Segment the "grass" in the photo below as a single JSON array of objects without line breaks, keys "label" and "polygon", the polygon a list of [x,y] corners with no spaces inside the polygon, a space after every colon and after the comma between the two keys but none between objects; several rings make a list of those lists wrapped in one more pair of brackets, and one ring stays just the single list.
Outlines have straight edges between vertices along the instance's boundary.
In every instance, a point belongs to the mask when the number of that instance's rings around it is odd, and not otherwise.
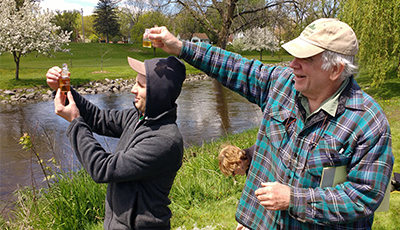
[{"label": "grass", "polygon": [[[192,229],[196,226],[203,228],[207,226],[218,226],[218,229],[233,229],[236,225],[234,217],[237,203],[244,185],[245,177],[234,178],[224,176],[219,172],[217,156],[222,145],[229,142],[243,148],[251,146],[255,141],[257,129],[252,129],[239,134],[229,135],[216,141],[190,147],[185,149],[183,165],[176,178],[170,194],[171,203],[170,207],[173,213],[171,221],[172,229]],[[35,189],[31,187],[26,187],[16,191],[16,210],[12,212],[13,222],[0,217],[0,229],[102,229],[104,214],[104,201],[106,190],[106,184],[95,184],[88,174],[83,169],[76,172],[63,172],[53,173],[58,177],[50,188]]]},{"label": "grass", "polygon": [[[71,53],[56,53],[54,58],[47,58],[43,56],[38,56],[33,53],[21,58],[19,80],[15,80],[15,63],[11,54],[7,53],[0,55],[0,89],[31,88],[36,87],[43,88],[47,88],[45,74],[50,67],[55,66],[61,66],[63,62],[69,64],[71,75],[71,81],[73,85],[84,84],[93,81],[106,78],[113,79],[119,78],[128,79],[136,76],[135,72],[129,67],[127,60],[127,56],[143,61],[147,59],[155,58],[153,49],[144,48],[137,44],[115,44],[93,43],[81,44],[83,43],[70,43],[69,48]],[[271,63],[280,62],[278,55],[272,58],[269,52],[265,52],[264,56],[267,57],[262,61]],[[166,53],[161,49],[156,49],[156,57],[166,57],[170,55]],[[199,71],[191,66],[186,64],[187,74],[199,73]],[[258,52],[247,52],[243,54],[250,58],[258,58]],[[101,57],[107,50],[111,50],[103,57],[103,73],[99,73],[101,70]],[[282,60],[290,60],[289,54],[280,54]]]},{"label": "grass", "polygon": [[[255,141],[257,129],[251,129],[239,134],[225,136],[217,140],[197,146],[193,146],[185,149],[185,157],[183,167],[179,170],[170,194],[173,216],[171,220],[172,229],[232,229],[236,228],[235,214],[236,206],[244,184],[245,177],[224,177],[219,171],[216,157],[222,144],[229,142],[243,148],[251,146]],[[85,229],[92,230],[103,229],[105,185],[94,183],[85,171],[81,170],[77,172],[56,172],[57,179],[51,189],[37,189],[29,187],[15,191],[18,199],[12,221],[0,217],[0,229]],[[45,75],[49,67],[67,62],[73,64],[70,70],[73,84],[81,84],[106,78],[112,79],[119,78],[133,78],[134,74],[127,64],[126,55],[141,60],[149,59],[154,57],[152,49],[146,49],[134,44],[87,44],[71,43],[70,47],[73,55],[61,53],[56,54],[57,58],[49,59],[31,54],[21,59],[21,67],[20,80],[15,80],[13,59],[10,54],[0,55],[0,89],[8,89],[37,87],[46,88]],[[363,89],[374,97],[382,107],[391,125],[393,152],[396,159],[393,171],[400,172],[400,164],[396,162],[400,159],[400,125],[399,121],[400,111],[400,81],[394,72],[380,88],[370,88],[370,78],[361,72],[357,79]],[[390,200],[390,212],[375,213],[373,229],[400,229],[400,192],[392,192]],[[291,60],[290,55],[277,53],[273,59],[267,54],[263,54],[263,61],[270,63]],[[113,49],[104,57],[111,60],[104,63],[103,71],[108,73],[93,73],[100,70],[100,62],[101,50]],[[248,58],[259,58],[259,52],[248,52],[241,54]],[[164,57],[169,56],[161,50],[157,48],[157,57]],[[198,73],[193,67],[187,66],[187,74]]]},{"label": "grass", "polygon": [[[56,53],[56,58],[48,58],[41,56],[37,56],[33,54],[21,58],[19,80],[15,80],[15,64],[13,60],[12,55],[8,53],[0,55],[0,73],[1,77],[0,84],[0,89],[28,88],[46,86],[46,79],[45,75],[48,69],[53,66],[61,66],[63,62],[68,64],[70,68],[72,83],[76,85],[85,83],[96,80],[107,78],[111,79],[122,78],[126,79],[134,77],[134,71],[131,70],[127,62],[126,57],[131,56],[139,60],[154,58],[153,49],[136,48],[135,45],[127,44],[110,44],[90,43],[86,44],[78,43],[71,43],[69,46],[71,53]],[[112,50],[103,57],[103,70],[101,67],[101,54],[108,50]],[[161,50],[157,49],[158,56],[167,56],[167,54]],[[102,69],[104,73],[99,73]]]},{"label": "grass", "polygon": [[229,135],[213,142],[207,143],[201,146],[193,146],[185,150],[185,160],[183,165],[179,172],[172,188],[170,196],[172,201],[171,208],[173,213],[172,224],[172,228],[183,227],[187,229],[192,229],[196,223],[197,227],[218,226],[218,229],[233,229],[237,226],[234,217],[237,203],[244,185],[245,177],[226,177],[221,174],[218,165],[218,161],[217,157],[222,145],[229,142],[242,148],[247,148],[253,145],[256,139],[257,129],[251,129],[241,134]]},{"label": "grass", "polygon": [[[183,167],[179,170],[170,194],[171,203],[170,208],[173,214],[171,221],[171,227],[178,230],[189,229],[232,229],[236,227],[235,215],[237,203],[244,185],[245,178],[239,176],[235,178],[223,176],[219,170],[217,156],[222,145],[230,143],[245,149],[254,143],[257,133],[257,128],[253,128],[242,133],[225,136],[211,142],[193,146],[185,149]],[[16,194],[18,198],[14,220],[8,223],[6,219],[0,218],[0,229],[10,230],[15,229],[77,229],[98,230],[103,229],[104,203],[106,184],[96,184],[83,169],[77,172],[57,173],[58,179],[50,189],[42,189],[36,190],[29,187],[18,190]],[[400,222],[398,218],[400,206],[400,192],[391,192],[390,205],[390,211],[376,213],[373,229],[398,229]],[[398,131],[393,137],[399,139]],[[394,151],[395,156],[399,155],[398,150]]]}]

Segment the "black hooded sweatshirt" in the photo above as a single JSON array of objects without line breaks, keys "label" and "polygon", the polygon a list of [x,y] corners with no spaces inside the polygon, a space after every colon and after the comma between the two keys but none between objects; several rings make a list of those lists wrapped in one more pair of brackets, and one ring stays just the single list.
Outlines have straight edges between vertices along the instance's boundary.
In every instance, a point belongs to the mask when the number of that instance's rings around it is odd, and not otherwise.
[{"label": "black hooded sweatshirt", "polygon": [[[175,102],[181,91],[182,84],[186,76],[184,64],[174,56],[162,59],[153,59],[145,61],[146,75],[146,106],[144,119],[140,120],[140,112],[135,108],[120,110],[100,109],[79,95],[76,91],[72,91],[74,99],[79,109],[81,117],[74,119],[68,127],[67,133],[77,158],[96,183],[108,183],[106,199],[106,212],[104,224],[104,229],[170,229],[171,210],[167,207],[170,203],[168,196],[178,169],[181,167],[183,154],[183,142],[181,134],[176,124],[177,112],[177,106]],[[120,138],[114,153],[106,152],[94,137],[92,132],[102,135]]]}]

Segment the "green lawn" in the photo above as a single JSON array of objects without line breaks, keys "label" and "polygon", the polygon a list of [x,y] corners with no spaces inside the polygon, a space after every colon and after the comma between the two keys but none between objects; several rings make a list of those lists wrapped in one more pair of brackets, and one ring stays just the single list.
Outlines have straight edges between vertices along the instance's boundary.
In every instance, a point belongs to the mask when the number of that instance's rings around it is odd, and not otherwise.
[{"label": "green lawn", "polygon": [[[137,76],[130,68],[127,61],[127,56],[143,61],[147,59],[158,57],[165,57],[170,56],[161,49],[156,49],[156,55],[155,57],[153,48],[144,48],[137,44],[127,44],[83,43],[70,43],[68,47],[71,53],[56,53],[54,58],[49,58],[39,55],[33,53],[21,58],[19,80],[15,80],[15,70],[16,66],[12,55],[8,53],[3,53],[0,57],[0,89],[30,88],[37,86],[46,86],[45,75],[48,69],[53,66],[61,66],[63,62],[69,64],[71,75],[71,83],[74,85],[83,84],[95,80],[123,78],[125,79]],[[276,54],[273,58],[269,52],[264,52],[264,56],[263,61],[267,63],[275,63],[284,60],[289,60],[292,58],[287,54]],[[247,52],[243,54],[249,58],[259,59],[259,52]],[[199,73],[199,71],[187,64],[187,74]],[[99,73],[101,70],[101,55],[110,50],[103,58],[103,73]]]},{"label": "green lawn", "polygon": [[[15,63],[11,54],[7,53],[0,55],[0,89],[28,88],[30,87],[46,85],[45,79],[45,75],[48,69],[53,66],[60,66],[64,63],[68,63],[70,69],[72,84],[81,84],[96,80],[107,78],[113,79],[118,78],[130,78],[135,76],[135,72],[130,69],[126,57],[130,56],[142,61],[154,57],[153,49],[136,48],[133,44],[110,44],[90,43],[86,44],[78,43],[71,43],[69,46],[71,53],[56,53],[54,58],[49,58],[42,56],[37,56],[33,54],[21,58],[19,80],[15,80]],[[167,54],[161,50],[157,49],[157,56],[167,56]],[[103,58],[103,70],[101,67],[102,54],[108,50],[110,50]],[[102,70],[104,73],[98,73]]]}]

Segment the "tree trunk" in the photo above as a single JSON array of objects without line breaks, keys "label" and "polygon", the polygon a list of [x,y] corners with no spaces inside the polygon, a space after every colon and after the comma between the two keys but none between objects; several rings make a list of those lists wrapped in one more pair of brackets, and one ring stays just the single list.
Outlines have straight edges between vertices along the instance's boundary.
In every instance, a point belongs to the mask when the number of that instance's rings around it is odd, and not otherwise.
[{"label": "tree trunk", "polygon": [[21,53],[19,52],[13,51],[13,54],[14,60],[16,64],[15,79],[18,80],[19,80],[19,68]]},{"label": "tree trunk", "polygon": [[219,33],[217,44],[220,48],[225,49],[228,41],[229,33],[229,28],[231,28],[233,20],[233,15],[237,4],[237,0],[231,0],[224,3],[227,5],[227,10],[225,11],[224,12],[223,8],[218,9],[219,12],[223,21],[223,24]]},{"label": "tree trunk", "polygon": [[217,46],[223,49],[227,48],[226,47],[227,41],[228,36],[229,36],[228,32],[227,27],[222,27],[221,31],[220,32],[218,37]]},{"label": "tree trunk", "polygon": [[261,50],[260,52],[259,50],[260,56],[260,61],[262,61],[262,52],[264,50]]}]

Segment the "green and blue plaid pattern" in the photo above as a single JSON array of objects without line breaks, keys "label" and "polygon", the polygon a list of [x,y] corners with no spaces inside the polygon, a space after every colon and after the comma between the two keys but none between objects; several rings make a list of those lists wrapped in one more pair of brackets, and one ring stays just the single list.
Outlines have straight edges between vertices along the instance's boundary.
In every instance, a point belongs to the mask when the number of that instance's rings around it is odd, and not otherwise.
[{"label": "green and blue plaid pattern", "polygon": [[[390,181],[394,159],[391,148],[391,136],[388,122],[379,105],[368,95],[362,91],[353,78],[340,96],[338,109],[334,118],[322,110],[313,116],[306,124],[304,120],[304,109],[297,98],[298,94],[294,87],[292,69],[268,66],[256,60],[249,60],[238,55],[207,44],[184,42],[180,55],[185,61],[221,82],[223,85],[240,94],[251,102],[259,105],[263,111],[263,118],[257,137],[256,148],[236,214],[236,220],[251,229],[370,229],[373,222],[373,215],[384,196],[384,192]],[[274,182],[274,180],[291,187],[291,199],[289,209],[281,211],[266,210],[259,202],[254,194],[255,190],[261,187],[261,182]],[[323,167],[335,167],[346,165],[348,174],[345,182],[332,187],[319,188]]]}]

